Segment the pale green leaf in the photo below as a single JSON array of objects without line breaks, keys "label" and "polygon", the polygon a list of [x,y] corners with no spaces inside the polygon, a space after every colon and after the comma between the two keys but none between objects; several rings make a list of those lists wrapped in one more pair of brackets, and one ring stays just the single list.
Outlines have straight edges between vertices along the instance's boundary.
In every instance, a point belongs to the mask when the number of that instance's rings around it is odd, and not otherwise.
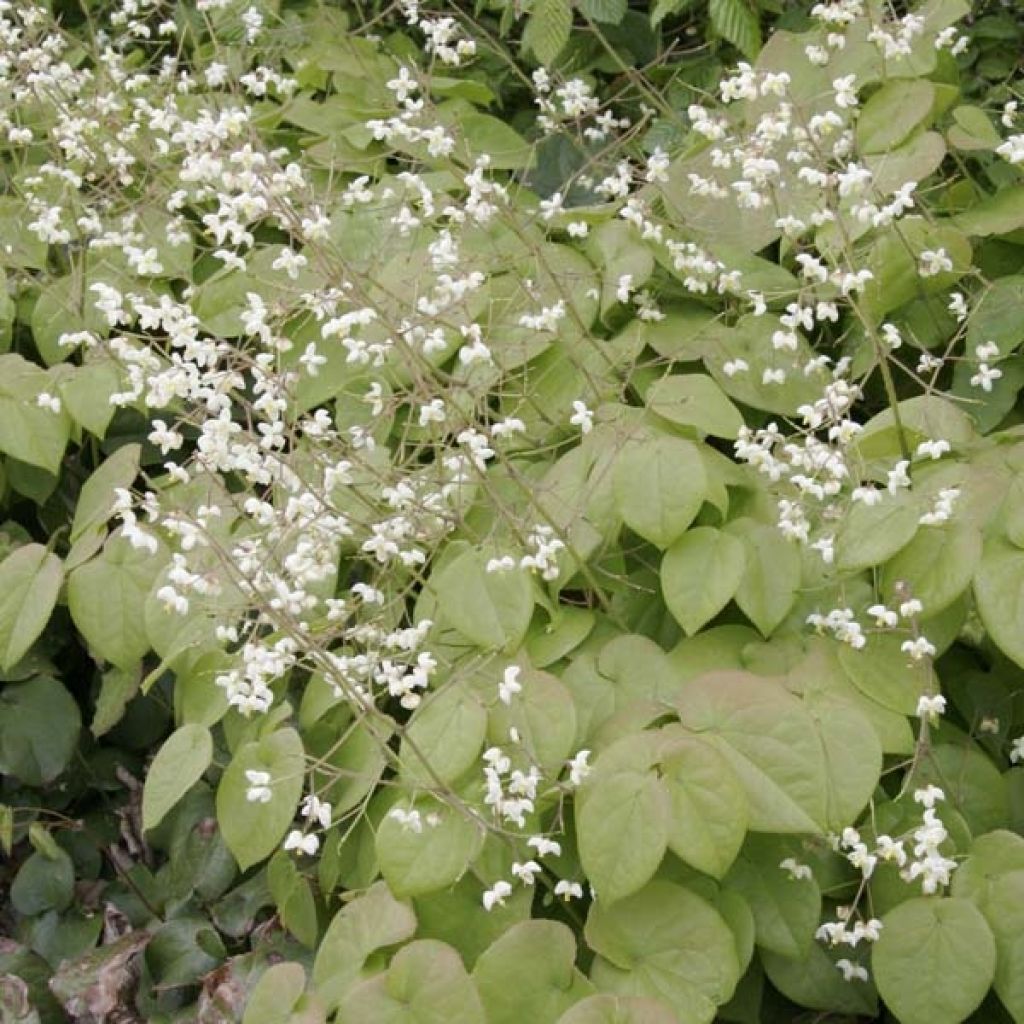
[{"label": "pale green leaf", "polygon": [[683,725],[711,742],[727,758],[746,791],[750,812],[749,829],[768,832],[818,832],[824,826],[827,808],[825,781],[826,764],[815,724],[803,704],[776,681],[740,672],[711,672],[689,682],[674,701]]},{"label": "pale green leaf", "polygon": [[667,847],[671,809],[668,790],[664,781],[653,773],[622,771],[612,774],[601,773],[592,786],[581,791],[577,808],[576,825],[580,858],[584,870],[603,906],[614,902],[639,890],[654,876]]},{"label": "pale green leaf", "polygon": [[550,65],[562,51],[568,41],[572,22],[571,6],[568,0],[536,0],[524,33],[524,42],[533,52],[542,64]]},{"label": "pale green leaf", "polygon": [[693,892],[672,883],[656,880],[632,895],[610,906],[599,900],[592,904],[584,931],[589,946],[600,955],[591,974],[597,988],[621,994],[660,998],[681,1013],[681,1020],[711,1022],[716,1006],[729,1001],[740,975],[733,933],[717,911]]},{"label": "pale green leaf", "polygon": [[918,79],[892,79],[881,86],[863,105],[856,126],[856,138],[858,149],[862,154],[878,154],[894,148],[904,141],[918,126],[924,123],[931,113],[935,98],[935,88],[931,82]]},{"label": "pale green leaf", "polygon": [[488,1024],[554,1024],[569,1007],[593,992],[593,985],[575,968],[576,944],[572,931],[562,923],[551,920],[534,919],[514,925],[481,954],[474,968],[472,976],[485,1007]]},{"label": "pale green leaf", "polygon": [[982,538],[979,530],[968,522],[954,522],[919,529],[913,539],[884,566],[881,579],[881,593],[892,594],[897,583],[902,582],[909,586],[909,593],[921,601],[928,615],[937,614],[949,606],[969,587],[982,556]]},{"label": "pale green leaf", "polygon": [[653,437],[628,441],[617,454],[614,464],[614,490],[616,506],[624,522],[637,533],[660,548],[666,548],[683,535],[697,514],[704,500],[707,487],[704,466],[697,444],[684,439],[660,434]]},{"label": "pale green leaf", "polygon": [[661,774],[669,796],[670,806],[669,847],[678,857],[698,870],[719,879],[725,874],[742,845],[749,817],[746,794],[736,774],[725,757],[710,744],[698,738],[672,733],[672,738],[665,741],[661,764]]},{"label": "pale green leaf", "polygon": [[397,898],[423,895],[449,887],[461,877],[479,851],[483,836],[479,825],[456,809],[429,799],[420,800],[408,807],[401,798],[394,806],[405,811],[416,809],[424,823],[418,831],[387,814],[376,830],[375,847],[381,873]]},{"label": "pale green leaf", "polygon": [[151,588],[154,575],[163,567],[167,554],[162,550],[157,554],[134,548],[121,534],[111,538],[98,556],[79,566],[69,574],[67,590],[69,610],[76,627],[96,654],[120,668],[129,670],[151,649],[141,610]]},{"label": "pale green leaf", "polygon": [[710,527],[699,527],[689,531],[666,551],[661,566],[661,588],[668,610],[690,636],[721,611],[737,591],[745,571],[746,559],[743,543],[728,534]]},{"label": "pale green leaf", "polygon": [[654,412],[673,423],[694,427],[706,434],[731,440],[735,439],[743,425],[743,420],[737,408],[710,376],[699,374],[667,376],[657,381],[648,391],[645,397],[646,405]]},{"label": "pale green leaf", "polygon": [[446,944],[433,940],[417,940],[399,950],[385,972],[353,988],[342,1003],[336,1018],[337,1024],[487,1024],[487,1018],[480,997],[457,952]]},{"label": "pale green leaf", "polygon": [[919,897],[905,901],[884,916],[881,936],[872,949],[873,973],[880,995],[901,1024],[961,1024],[980,1004],[994,979],[996,968],[996,945],[991,931],[980,911],[970,901],[954,898]]},{"label": "pale green leaf", "polygon": [[384,882],[377,882],[362,895],[344,905],[335,915],[322,939],[314,961],[312,979],[316,990],[331,1011],[343,1003],[346,993],[359,978],[366,961],[376,951],[402,942],[412,937],[416,929],[416,919],[409,903],[395,899]]},{"label": "pale green leaf", "polygon": [[61,560],[41,544],[26,544],[16,549],[0,563],[0,668],[7,670],[17,663],[26,653],[44,629],[56,604],[65,573]]},{"label": "pale green leaf", "polygon": [[746,57],[753,60],[761,49],[761,37],[757,14],[753,8],[744,0],[709,0],[708,13],[712,29],[720,36],[735,46]]},{"label": "pale green leaf", "polygon": [[756,942],[762,948],[786,957],[801,959],[809,954],[821,911],[821,896],[817,883],[811,878],[796,879],[779,866],[786,849],[773,837],[751,836],[722,885],[739,893],[749,905],[754,917]]},{"label": "pale green leaf", "polygon": [[[304,752],[301,738],[294,729],[285,728],[244,744],[237,750],[222,777],[216,795],[217,817],[225,842],[243,871],[269,856],[278,846],[291,824],[303,787]],[[270,774],[271,799],[267,802],[247,800],[247,794],[251,784],[245,775],[247,770],[263,771]]]},{"label": "pale green leaf", "polygon": [[211,734],[207,728],[194,724],[187,724],[180,727],[164,741],[148,770],[143,791],[142,808],[143,829],[148,830],[159,824],[168,812],[203,775],[212,761],[213,745]]}]

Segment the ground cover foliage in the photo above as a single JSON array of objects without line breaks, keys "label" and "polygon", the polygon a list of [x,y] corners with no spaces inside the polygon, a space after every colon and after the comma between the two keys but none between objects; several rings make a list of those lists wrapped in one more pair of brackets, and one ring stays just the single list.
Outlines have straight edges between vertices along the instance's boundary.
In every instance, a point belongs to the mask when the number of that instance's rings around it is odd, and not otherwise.
[{"label": "ground cover foliage", "polygon": [[676,1024],[892,1020],[905,1024],[1024,1021],[1024,442],[1018,396],[1024,382],[1024,136],[1017,110],[1024,24],[1013,4],[626,0],[365,4],[303,0],[83,3],[0,3],[1,148],[0,291],[0,1020],[384,1024]]}]

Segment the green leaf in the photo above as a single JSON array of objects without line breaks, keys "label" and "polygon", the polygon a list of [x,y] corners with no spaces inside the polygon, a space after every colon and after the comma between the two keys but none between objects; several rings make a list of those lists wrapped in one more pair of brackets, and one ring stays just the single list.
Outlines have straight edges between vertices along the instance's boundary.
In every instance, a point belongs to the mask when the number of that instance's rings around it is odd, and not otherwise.
[{"label": "green leaf", "polygon": [[562,51],[569,39],[572,20],[572,12],[568,0],[536,0],[523,35],[524,44],[530,48],[541,63],[549,66]]},{"label": "green leaf", "polygon": [[827,950],[812,942],[804,958],[795,959],[765,950],[761,951],[760,960],[770,981],[785,996],[800,1006],[827,1013],[844,1014],[874,1019],[878,1016],[877,995],[873,982],[847,982],[835,964],[840,956],[850,959],[850,951],[845,947]]},{"label": "green leaf", "polygon": [[693,634],[722,610],[737,591],[744,574],[746,558],[742,542],[728,534],[710,527],[699,527],[690,530],[666,551],[661,566],[661,585],[666,605],[673,616],[689,636]]},{"label": "green leaf", "polygon": [[143,791],[142,808],[143,829],[148,830],[159,824],[168,812],[202,776],[213,760],[213,743],[210,731],[201,725],[188,724],[182,726],[169,736],[155,756],[147,774]]},{"label": "green leaf", "polygon": [[935,88],[932,83],[921,79],[893,79],[884,83],[863,105],[856,126],[856,139],[859,152],[863,154],[877,154],[893,149],[905,140],[915,129],[929,118],[935,99]]},{"label": "green leaf", "polygon": [[967,340],[967,351],[972,357],[977,346],[990,341],[998,345],[1003,355],[1009,354],[1024,338],[1024,326],[1019,315],[1021,306],[1024,301],[1024,274],[998,278],[987,287],[972,310],[968,323]]},{"label": "green leaf", "polygon": [[529,918],[534,894],[528,886],[516,886],[504,906],[497,905],[489,912],[481,912],[481,884],[475,874],[467,874],[450,889],[417,898],[414,903],[418,923],[417,934],[423,938],[436,938],[449,944],[458,950],[467,966],[472,967],[481,953],[512,925]]},{"label": "green leaf", "polygon": [[[396,897],[401,898],[427,894],[451,886],[462,876],[478,853],[484,837],[478,824],[455,809],[425,797],[411,806],[420,813],[423,824],[419,832],[387,814],[376,830],[375,847],[381,873]],[[409,810],[400,799],[395,807]]]},{"label": "green leaf", "polygon": [[126,670],[137,664],[151,648],[142,611],[154,577],[162,568],[166,557],[135,548],[119,533],[108,541],[100,555],[74,569],[69,575],[67,588],[68,606],[75,625],[95,654],[118,667]]},{"label": "green leaf", "polygon": [[331,1011],[340,1006],[353,983],[357,981],[366,962],[377,950],[392,946],[411,938],[416,929],[416,919],[409,903],[396,901],[383,881],[373,885],[362,895],[343,906],[334,916],[321,942],[314,961],[312,979],[316,990]]},{"label": "green leaf", "polygon": [[526,635],[533,609],[533,596],[529,578],[525,572],[486,572],[486,557],[478,551],[467,550],[432,576],[428,584],[435,597],[444,620],[470,641],[486,649],[515,649]]},{"label": "green leaf", "polygon": [[64,412],[55,413],[36,404],[37,397],[43,392],[56,390],[48,374],[24,360],[21,356],[10,353],[0,356],[0,451],[56,475],[59,471],[70,430],[69,420]]},{"label": "green leaf", "polygon": [[911,541],[918,530],[920,511],[909,498],[886,498],[874,505],[856,503],[844,517],[836,538],[835,566],[842,571],[855,571],[883,563]]},{"label": "green leaf", "polygon": [[951,218],[955,226],[967,234],[974,236],[1001,235],[1024,227],[1024,185],[1017,184],[1000,187],[999,191],[973,204],[966,210]]},{"label": "green leaf", "polygon": [[129,489],[139,473],[141,445],[132,443],[122,446],[104,460],[84,483],[78,497],[70,533],[72,544],[86,533],[104,525],[109,521],[116,496],[115,491],[120,488]]},{"label": "green leaf", "polygon": [[522,690],[507,707],[499,702],[492,710],[489,718],[488,735],[491,742],[500,745],[506,742],[512,728],[517,730],[524,748],[545,775],[555,777],[559,774],[565,761],[573,751],[573,744],[576,733],[576,714],[571,692],[557,677],[549,673],[528,669],[521,673],[519,680]]},{"label": "green leaf", "polygon": [[668,376],[658,380],[647,392],[644,403],[654,412],[673,423],[696,428],[706,434],[731,440],[735,439],[743,425],[743,420],[737,408],[710,376],[698,374]]},{"label": "green leaf", "polygon": [[921,601],[928,615],[938,614],[955,601],[968,587],[982,556],[982,538],[979,530],[970,523],[954,522],[920,529],[912,540],[883,567],[881,593],[893,594],[895,585],[899,581],[909,584],[911,594]]},{"label": "green leaf", "polygon": [[994,986],[996,993],[1015,1021],[1024,1020],[1024,869],[997,875],[990,883],[987,902],[981,907],[994,937],[996,948],[996,967]]},{"label": "green leaf", "polygon": [[485,1009],[488,1024],[554,1024],[569,1007],[594,991],[592,985],[575,967],[576,945],[573,933],[563,924],[552,920],[534,919],[514,925],[481,954],[474,968],[472,975]]},{"label": "green leaf", "polygon": [[74,895],[75,869],[70,857],[64,850],[57,847],[54,856],[47,856],[39,852],[32,853],[22,864],[14,878],[10,891],[11,904],[18,913],[27,916],[33,916],[49,910],[63,911],[70,906]]},{"label": "green leaf", "polygon": [[415,712],[407,728],[400,748],[401,776],[411,782],[434,784],[435,778],[443,784],[454,781],[476,762],[486,737],[487,713],[477,696],[469,689],[456,683],[449,683],[429,697]]},{"label": "green leaf", "polygon": [[864,648],[857,650],[844,643],[839,648],[838,657],[843,670],[861,693],[892,711],[906,715],[915,715],[918,701],[924,690],[927,668],[910,660],[900,648],[904,638],[898,634],[882,633],[872,636]]},{"label": "green leaf", "polygon": [[950,143],[959,149],[968,151],[991,150],[998,146],[1003,139],[986,113],[981,108],[971,105],[960,105],[953,110],[952,115],[956,124],[950,127],[947,133]]},{"label": "green leaf", "polygon": [[20,661],[44,629],[56,604],[64,574],[61,560],[41,544],[27,544],[18,548],[0,563],[0,669],[7,670]]},{"label": "green leaf", "polygon": [[711,745],[698,738],[672,733],[672,740],[666,740],[661,763],[662,778],[669,794],[670,806],[669,848],[681,859],[698,870],[719,879],[725,874],[742,845],[749,817],[746,795],[740,781],[726,758]]},{"label": "green leaf", "polygon": [[623,996],[611,994],[601,994],[588,997],[575,1005],[559,1018],[557,1024],[678,1024],[679,1018],[664,1001],[641,996]]},{"label": "green leaf", "polygon": [[457,952],[446,944],[433,940],[417,940],[400,949],[386,971],[352,989],[339,1009],[337,1024],[476,1024],[487,1024],[487,1017],[480,997]]},{"label": "green leaf", "polygon": [[884,916],[882,933],[871,952],[875,979],[880,995],[901,1024],[960,1024],[978,1007],[996,976],[996,945],[991,931],[980,911],[970,901],[954,898],[914,898],[900,904]]},{"label": "green leaf", "polygon": [[622,21],[627,9],[627,0],[580,0],[580,11],[585,17],[598,22],[617,25]]},{"label": "green leaf", "polygon": [[726,888],[736,891],[749,905],[754,917],[756,942],[761,947],[785,957],[801,959],[809,954],[821,911],[821,896],[817,883],[812,879],[795,879],[779,866],[787,848],[774,837],[751,836],[723,883]]},{"label": "green leaf", "polygon": [[293,962],[283,962],[272,965],[260,977],[247,999],[242,1024],[290,1024],[292,1011],[305,990],[305,972],[301,964]]},{"label": "green leaf", "polygon": [[704,500],[707,487],[704,465],[697,445],[684,439],[665,435],[656,435],[650,438],[628,441],[615,456],[613,482],[616,506],[624,522],[637,533],[660,548],[666,548],[683,535],[696,516]]},{"label": "green leaf", "polygon": [[1024,838],[1004,828],[977,837],[971,845],[969,856],[961,864],[953,876],[951,895],[972,899],[984,912],[992,896],[990,884],[1002,875],[1024,870]]},{"label": "green leaf", "polygon": [[116,410],[109,397],[121,389],[122,374],[114,358],[98,358],[75,367],[64,367],[68,371],[60,378],[59,387],[60,396],[70,417],[84,429],[100,438],[104,438]]},{"label": "green leaf", "polygon": [[943,789],[948,805],[960,812],[973,834],[978,835],[1005,826],[1009,818],[1009,797],[1005,778],[985,753],[965,739],[959,742],[937,742],[919,769],[919,778],[915,780],[915,785],[925,785],[930,782]]},{"label": "green leaf", "polygon": [[714,32],[732,44],[746,57],[752,59],[758,55],[762,45],[758,17],[744,0],[709,0],[708,11],[711,26]]},{"label": "green leaf", "polygon": [[1024,551],[997,536],[988,539],[984,546],[982,557],[973,581],[973,589],[977,611],[991,639],[1000,650],[1019,665],[1024,666],[1024,631],[1020,628],[1024,618]]},{"label": "green leaf", "polygon": [[[291,824],[303,787],[304,752],[301,739],[295,729],[283,728],[257,740],[246,743],[238,749],[221,778],[216,797],[217,817],[225,842],[243,871],[269,856],[277,847]],[[268,802],[248,801],[247,793],[251,785],[245,774],[248,769],[270,773],[272,797]],[[185,726],[194,729],[200,726]]]},{"label": "green leaf", "polygon": [[678,1012],[681,1021],[711,1022],[717,1007],[730,999],[740,975],[734,937],[729,927],[717,911],[693,892],[675,884],[659,880],[650,883],[642,890],[610,906],[599,900],[591,905],[584,932],[589,946],[599,954],[592,971],[592,979],[599,989],[620,994],[661,998]]},{"label": "green leaf", "polygon": [[6,684],[0,692],[0,774],[8,774],[29,786],[41,786],[55,779],[67,766],[75,749],[81,725],[78,704],[60,682],[48,676],[37,676],[26,681]]},{"label": "green leaf", "polygon": [[602,905],[612,903],[639,890],[653,877],[667,848],[670,812],[669,794],[665,783],[654,773],[623,771],[611,775],[603,774],[596,778],[593,787],[585,787],[580,794],[576,822],[580,861]]},{"label": "green leaf", "polygon": [[103,673],[90,730],[95,738],[102,736],[120,721],[130,700],[138,693],[141,681],[141,666],[135,666],[125,670],[115,668]]},{"label": "green leaf", "polygon": [[682,725],[710,741],[727,758],[746,791],[750,812],[749,827],[755,831],[788,833],[819,832],[826,820],[825,761],[815,724],[802,702],[773,680],[739,672],[711,672],[688,682],[674,701]]},{"label": "green leaf", "polygon": [[310,882],[297,868],[290,854],[279,849],[270,859],[267,869],[267,881],[282,924],[296,939],[309,948],[315,947],[318,934],[318,927],[316,906]]},{"label": "green leaf", "polygon": [[110,330],[106,319],[96,308],[86,290],[87,284],[81,273],[74,273],[53,281],[41,291],[32,312],[31,327],[34,342],[39,353],[46,365],[51,366],[67,359],[73,350],[59,345],[61,334],[88,331],[101,338],[106,337]]},{"label": "green leaf", "polygon": [[745,571],[735,595],[737,605],[764,636],[768,637],[789,613],[795,603],[801,580],[801,561],[798,547],[784,537],[774,525],[768,525],[741,518],[728,524],[727,531],[741,540],[745,549]]},{"label": "green leaf", "polygon": [[882,750],[878,735],[867,716],[851,701],[823,693],[809,694],[804,703],[816,725],[826,766],[825,775],[827,809],[826,824],[838,832],[848,823],[857,819],[871,797],[878,783],[882,768]]}]

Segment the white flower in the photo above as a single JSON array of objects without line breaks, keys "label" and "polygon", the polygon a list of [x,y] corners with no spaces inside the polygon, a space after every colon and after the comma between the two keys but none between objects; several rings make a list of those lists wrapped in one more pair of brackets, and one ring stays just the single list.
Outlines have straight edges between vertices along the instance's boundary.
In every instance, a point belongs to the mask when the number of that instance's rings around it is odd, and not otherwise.
[{"label": "white flower", "polygon": [[900,460],[891,471],[887,471],[887,487],[891,495],[895,495],[900,489],[909,488],[911,483],[910,479],[907,472],[909,464],[906,460]]},{"label": "white flower", "polygon": [[867,982],[870,978],[866,968],[858,964],[851,962],[848,958],[843,958],[836,961],[835,967],[843,973],[844,981],[849,982],[856,980]]},{"label": "white flower", "polygon": [[737,374],[749,371],[749,366],[747,362],[741,358],[738,358],[733,360],[729,360],[724,363],[722,369],[726,376],[731,378]]},{"label": "white flower", "polygon": [[966,318],[968,314],[968,310],[965,298],[960,292],[952,292],[950,295],[950,301],[948,305],[948,310],[954,315],[958,322],[963,322]]},{"label": "white flower", "polygon": [[543,857],[549,855],[560,856],[562,851],[560,843],[542,836],[532,836],[527,841],[527,845],[536,850],[538,856]]},{"label": "white flower", "polygon": [[572,404],[574,412],[569,421],[571,425],[578,426],[584,435],[588,434],[593,428],[593,412],[587,408],[586,404],[581,400],[574,400]]},{"label": "white flower", "polygon": [[1015,764],[1024,758],[1024,735],[1016,738],[1012,741],[1011,748],[1009,755],[1011,762]]},{"label": "white flower", "polygon": [[570,774],[570,782],[572,786],[580,786],[591,770],[588,760],[590,756],[590,750],[584,749],[578,752],[568,763]]},{"label": "white flower", "polygon": [[299,829],[290,831],[283,844],[285,851],[296,850],[303,854],[310,856],[315,855],[319,848],[320,843],[318,837],[312,834],[303,834]]},{"label": "white flower", "polygon": [[918,598],[910,598],[899,605],[899,613],[902,618],[909,619],[923,614],[923,604]]},{"label": "white flower", "polygon": [[510,883],[504,880],[498,880],[492,887],[484,892],[482,896],[482,902],[485,910],[489,912],[496,906],[504,906],[506,898],[510,896],[512,892],[512,887]]},{"label": "white flower", "polygon": [[[901,645],[901,651],[909,655],[913,661],[920,661],[927,657],[934,657],[937,652],[935,647],[924,636],[906,641]],[[938,697],[934,699],[943,701],[944,708],[944,698]]]},{"label": "white flower", "polygon": [[915,451],[915,455],[921,457],[929,457],[932,459],[939,459],[942,455],[947,453],[951,450],[951,446],[949,442],[943,439],[927,440],[920,443]]},{"label": "white flower", "polygon": [[890,350],[894,350],[900,347],[902,343],[902,337],[898,329],[892,323],[884,323],[881,327],[881,331],[883,340]]},{"label": "white flower", "polygon": [[979,364],[978,372],[970,378],[970,385],[973,387],[979,387],[987,393],[992,391],[993,383],[1004,375],[998,367],[990,367],[985,361]]},{"label": "white flower", "polygon": [[934,808],[936,802],[944,801],[945,797],[944,791],[939,787],[933,784],[929,784],[925,788],[915,790],[913,794],[913,798],[915,802],[930,810]]},{"label": "white flower", "polygon": [[923,250],[919,256],[919,273],[921,277],[927,277],[934,276],[942,272],[948,272],[953,270],[953,263],[943,247],[936,250]]},{"label": "white flower", "polygon": [[500,701],[506,705],[511,705],[512,697],[522,691],[522,684],[517,680],[522,671],[520,666],[516,665],[511,665],[504,670],[503,679],[498,685],[498,692]]},{"label": "white flower", "polygon": [[513,875],[521,879],[524,885],[533,885],[535,876],[542,871],[541,865],[532,860],[522,863],[514,862],[511,868]]},{"label": "white flower", "polygon": [[813,878],[811,868],[807,865],[799,863],[792,857],[788,857],[779,862],[779,868],[788,872],[791,878],[795,880],[809,879]]},{"label": "white flower", "polygon": [[46,392],[40,392],[36,398],[36,403],[37,407],[47,409],[57,415],[61,412],[62,405],[59,398]]},{"label": "white flower", "polygon": [[247,769],[244,774],[249,784],[246,794],[247,802],[268,803],[272,798],[272,792],[269,786],[271,779],[270,773],[264,771]]},{"label": "white flower", "polygon": [[994,342],[990,340],[975,347],[975,353],[978,360],[984,362],[991,360],[998,357],[1000,353],[999,346]]},{"label": "white flower", "polygon": [[323,828],[330,828],[332,807],[330,803],[321,800],[313,794],[308,794],[301,807],[302,814],[309,820],[317,820]]},{"label": "white flower", "polygon": [[933,696],[923,695],[918,698],[918,709],[916,709],[916,715],[920,718],[926,718],[933,724],[939,720],[939,716],[945,714],[946,708],[946,698],[940,693]]},{"label": "white flower", "polygon": [[871,606],[867,610],[867,614],[875,617],[876,625],[880,628],[894,628],[898,623],[898,617],[896,613],[882,604],[876,604]]},{"label": "white flower", "polygon": [[423,832],[423,821],[419,811],[415,809],[407,810],[400,807],[394,807],[388,812],[388,817],[399,822],[403,830],[419,834]]},{"label": "white flower", "polygon": [[563,879],[558,882],[555,887],[554,892],[555,896],[560,896],[567,902],[573,898],[583,898],[583,893],[582,886],[576,882],[571,882]]}]

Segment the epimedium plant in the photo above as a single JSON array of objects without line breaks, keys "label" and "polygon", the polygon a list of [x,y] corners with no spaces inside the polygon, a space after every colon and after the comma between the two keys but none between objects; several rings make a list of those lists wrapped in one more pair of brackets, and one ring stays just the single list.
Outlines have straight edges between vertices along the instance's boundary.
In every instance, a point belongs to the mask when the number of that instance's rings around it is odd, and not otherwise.
[{"label": "epimedium plant", "polygon": [[[1022,712],[1024,541],[1019,413],[1024,149],[1012,71],[989,59],[993,90],[980,97],[970,76],[1020,25],[959,0],[931,0],[907,12],[865,0],[811,4],[770,33],[749,4],[708,4],[711,27],[740,51],[720,82],[706,83],[709,55],[675,55],[670,38],[693,4],[632,11],[597,3],[438,9],[205,0],[168,6],[131,1],[109,10],[7,4],[2,13],[5,162],[0,438],[6,516],[0,572],[0,839],[9,855],[0,978],[4,1021],[382,1022],[699,1024],[797,1019],[1024,1020]],[[747,12],[756,38],[723,28],[726,8]]]}]

